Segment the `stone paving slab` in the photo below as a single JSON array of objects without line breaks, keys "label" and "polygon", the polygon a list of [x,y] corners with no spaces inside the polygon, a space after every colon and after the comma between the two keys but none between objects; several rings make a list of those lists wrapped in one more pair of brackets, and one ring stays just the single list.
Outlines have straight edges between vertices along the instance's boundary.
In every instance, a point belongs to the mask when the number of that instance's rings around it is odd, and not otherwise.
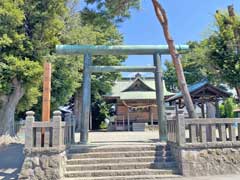
[{"label": "stone paving slab", "polygon": [[193,177],[183,177],[175,179],[171,178],[167,178],[163,180],[240,180],[240,175],[219,175],[217,176],[209,176]]},{"label": "stone paving slab", "polygon": [[20,171],[24,160],[23,147],[25,145],[21,144],[10,144],[8,145],[0,148],[0,180],[6,180],[17,179],[18,175]]},{"label": "stone paving slab", "polygon": [[[114,132],[89,132],[89,143],[131,143],[153,143],[158,142],[159,136],[159,135],[158,131],[154,131],[138,132],[128,131],[130,132],[124,131],[118,131]],[[80,138],[80,133],[75,133],[75,138],[76,142],[79,142]]]}]

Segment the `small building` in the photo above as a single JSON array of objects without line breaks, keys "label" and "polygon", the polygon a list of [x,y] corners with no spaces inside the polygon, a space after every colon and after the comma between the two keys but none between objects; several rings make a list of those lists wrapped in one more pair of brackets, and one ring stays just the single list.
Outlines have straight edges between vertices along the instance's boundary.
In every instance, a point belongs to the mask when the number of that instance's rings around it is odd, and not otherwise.
[{"label": "small building", "polygon": [[[201,81],[189,86],[188,87],[189,92],[194,104],[196,110],[199,117],[205,118],[206,117],[212,118],[213,117],[219,117],[219,102],[231,96],[231,93],[228,92],[223,89],[220,88],[210,84],[208,80],[203,80]],[[185,109],[186,114],[187,114],[184,101],[183,96],[181,92],[178,92],[178,93],[171,97],[166,100],[166,101],[170,103],[170,105],[174,105],[178,107],[180,109]]]},{"label": "small building", "polygon": [[[123,78],[120,80],[116,81],[112,89],[112,92],[104,96],[108,103],[115,103],[115,112],[116,114],[113,121],[113,125],[115,130],[131,130],[133,124],[139,123],[147,123],[151,125],[157,124],[158,120],[156,101],[155,80],[153,77],[142,77],[139,73],[133,78]],[[167,91],[164,83],[164,96],[166,100],[175,94]]]}]

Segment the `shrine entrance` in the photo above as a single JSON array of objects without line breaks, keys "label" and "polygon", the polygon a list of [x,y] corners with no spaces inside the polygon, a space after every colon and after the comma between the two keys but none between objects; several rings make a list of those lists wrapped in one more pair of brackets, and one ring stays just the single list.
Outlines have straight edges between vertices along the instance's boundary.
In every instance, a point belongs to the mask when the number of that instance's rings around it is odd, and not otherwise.
[{"label": "shrine entrance", "polygon": [[[169,54],[169,50],[167,45],[130,45],[108,46],[103,46],[81,45],[57,45],[56,50],[57,54],[72,55],[77,55],[84,54],[83,86],[83,94],[81,116],[80,142],[80,143],[85,144],[89,143],[88,142],[89,121],[90,117],[91,91],[91,74],[95,72],[153,72],[155,77],[156,96],[157,108],[158,119],[159,133],[159,141],[163,142],[167,141],[167,124],[165,116],[165,108],[163,88],[163,72],[161,66],[161,55]],[[153,55],[153,66],[94,66],[92,63],[92,56],[96,55]],[[185,45],[176,45],[176,50],[187,50],[189,46]]]}]

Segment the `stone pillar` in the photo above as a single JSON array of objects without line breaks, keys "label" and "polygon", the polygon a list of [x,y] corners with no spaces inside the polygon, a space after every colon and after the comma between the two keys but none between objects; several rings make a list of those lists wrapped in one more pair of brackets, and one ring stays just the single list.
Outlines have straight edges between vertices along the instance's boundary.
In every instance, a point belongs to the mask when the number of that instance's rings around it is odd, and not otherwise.
[{"label": "stone pillar", "polygon": [[62,144],[63,146],[63,141],[62,143],[63,138],[61,123],[62,119],[61,115],[61,111],[54,111],[53,116],[53,131],[52,146],[55,147],[61,147]]},{"label": "stone pillar", "polygon": [[160,141],[165,142],[167,141],[167,126],[165,112],[164,94],[163,81],[163,72],[161,66],[161,59],[159,54],[157,53],[153,55],[154,59],[155,71],[155,81],[156,97],[157,105],[158,119],[159,133]]},{"label": "stone pillar", "polygon": [[177,119],[177,123],[176,136],[176,140],[178,145],[180,146],[184,145],[185,141],[185,126],[184,117],[184,113],[183,111],[179,111],[178,114]]},{"label": "stone pillar", "polygon": [[90,113],[91,97],[91,74],[90,67],[92,63],[91,56],[90,54],[85,54],[84,57],[84,62],[83,81],[83,94],[82,103],[81,122],[80,139],[80,143],[85,144],[87,144],[88,140],[89,121],[90,117]]},{"label": "stone pillar", "polygon": [[32,124],[35,120],[35,116],[34,118],[35,113],[32,111],[27,111],[26,114],[25,130],[25,148],[27,149],[31,149],[33,146],[33,131]]}]

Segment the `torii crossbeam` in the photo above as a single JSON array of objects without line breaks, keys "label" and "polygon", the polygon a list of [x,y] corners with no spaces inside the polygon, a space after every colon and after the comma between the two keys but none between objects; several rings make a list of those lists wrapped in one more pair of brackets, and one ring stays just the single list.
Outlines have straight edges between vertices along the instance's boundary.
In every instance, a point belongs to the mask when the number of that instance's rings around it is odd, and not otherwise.
[{"label": "torii crossbeam", "polygon": [[[165,117],[165,110],[163,88],[163,72],[161,66],[161,60],[160,56],[163,55],[169,54],[169,50],[167,45],[125,45],[107,46],[103,45],[99,46],[89,45],[57,45],[56,50],[57,54],[70,55],[77,55],[84,54],[84,59],[83,82],[83,95],[81,115],[81,126],[80,143],[84,144],[88,144],[88,139],[89,121],[90,115],[91,93],[91,73],[94,72],[154,72],[155,76],[156,95],[157,103],[158,117],[159,133],[160,141],[167,141],[167,123]],[[120,66],[92,66],[92,55],[153,55],[154,62],[154,66],[147,66],[143,67],[135,66],[126,67]],[[176,50],[188,50],[190,46],[186,45],[176,45]]]}]

